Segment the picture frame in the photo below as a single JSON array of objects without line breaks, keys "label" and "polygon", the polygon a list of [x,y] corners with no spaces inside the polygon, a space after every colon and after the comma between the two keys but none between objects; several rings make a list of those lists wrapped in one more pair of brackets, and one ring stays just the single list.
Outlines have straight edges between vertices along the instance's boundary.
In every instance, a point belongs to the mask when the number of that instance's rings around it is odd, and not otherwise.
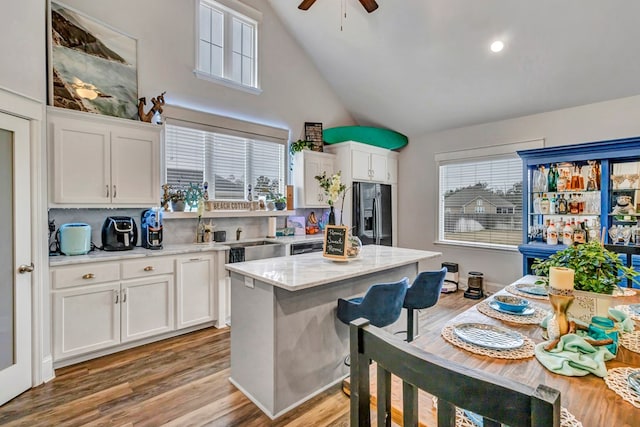
[{"label": "picture frame", "polygon": [[83,13],[55,0],[50,0],[48,18],[48,55],[49,59],[48,80],[48,104],[57,107],[134,120],[138,120],[138,112],[137,39],[121,32]]},{"label": "picture frame", "polygon": [[323,152],[323,124],[320,122],[305,122],[305,141],[310,142],[312,151]]}]

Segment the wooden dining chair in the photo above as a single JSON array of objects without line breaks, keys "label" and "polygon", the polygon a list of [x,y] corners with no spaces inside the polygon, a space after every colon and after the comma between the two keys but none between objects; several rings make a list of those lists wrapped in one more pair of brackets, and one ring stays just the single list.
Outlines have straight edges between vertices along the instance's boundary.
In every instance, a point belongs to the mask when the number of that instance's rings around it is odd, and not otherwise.
[{"label": "wooden dining chair", "polygon": [[404,426],[418,426],[418,388],[438,398],[437,427],[454,427],[456,423],[456,407],[466,409],[482,416],[484,427],[494,427],[503,424],[515,427],[560,427],[560,392],[543,384],[535,388],[492,374],[470,369],[422,350],[372,325],[364,317],[350,323],[350,353],[351,361],[350,388],[350,426],[355,427],[370,427],[370,380],[369,375],[370,361],[377,362],[377,426],[391,426],[391,374],[402,379],[402,414]]}]

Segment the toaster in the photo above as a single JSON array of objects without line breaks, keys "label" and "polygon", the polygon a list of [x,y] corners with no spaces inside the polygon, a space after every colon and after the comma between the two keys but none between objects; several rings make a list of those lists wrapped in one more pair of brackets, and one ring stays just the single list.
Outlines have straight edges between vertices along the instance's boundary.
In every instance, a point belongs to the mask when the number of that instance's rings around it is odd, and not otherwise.
[{"label": "toaster", "polygon": [[110,216],[106,218],[102,228],[102,240],[103,250],[108,251],[114,251],[131,250],[136,246],[138,233],[136,223],[132,217],[120,216]]},{"label": "toaster", "polygon": [[80,255],[88,253],[91,248],[91,226],[85,223],[67,223],[61,225],[59,229],[59,236],[60,252],[66,255]]}]

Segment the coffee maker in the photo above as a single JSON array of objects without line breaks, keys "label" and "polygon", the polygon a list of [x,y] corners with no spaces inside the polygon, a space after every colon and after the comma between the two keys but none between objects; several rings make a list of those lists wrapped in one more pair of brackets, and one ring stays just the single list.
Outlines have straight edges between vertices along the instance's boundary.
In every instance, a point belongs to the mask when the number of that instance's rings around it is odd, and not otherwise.
[{"label": "coffee maker", "polygon": [[157,207],[144,210],[141,215],[141,231],[142,247],[149,249],[162,249],[163,232],[162,217],[162,213],[161,208]]},{"label": "coffee maker", "polygon": [[137,240],[137,227],[133,218],[124,216],[108,216],[105,221],[102,228],[102,236],[103,250],[108,251],[114,251],[131,250],[135,247]]}]

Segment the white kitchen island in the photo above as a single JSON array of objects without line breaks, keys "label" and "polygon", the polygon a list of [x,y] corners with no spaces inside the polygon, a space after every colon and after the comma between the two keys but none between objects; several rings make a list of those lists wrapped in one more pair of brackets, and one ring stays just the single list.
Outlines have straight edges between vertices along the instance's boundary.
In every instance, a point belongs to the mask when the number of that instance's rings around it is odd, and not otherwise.
[{"label": "white kitchen island", "polygon": [[[325,258],[318,252],[301,255],[230,264],[225,266],[231,273],[231,310],[233,314],[231,330],[231,382],[270,417],[276,418],[343,379],[350,371],[343,361],[349,350],[348,326],[336,318],[337,299],[362,295],[371,285],[399,280],[406,276],[411,282],[419,272],[419,262],[442,255],[436,252],[382,246],[368,245],[363,247],[361,258],[348,262],[336,262]],[[406,329],[404,323],[395,329]]]}]

